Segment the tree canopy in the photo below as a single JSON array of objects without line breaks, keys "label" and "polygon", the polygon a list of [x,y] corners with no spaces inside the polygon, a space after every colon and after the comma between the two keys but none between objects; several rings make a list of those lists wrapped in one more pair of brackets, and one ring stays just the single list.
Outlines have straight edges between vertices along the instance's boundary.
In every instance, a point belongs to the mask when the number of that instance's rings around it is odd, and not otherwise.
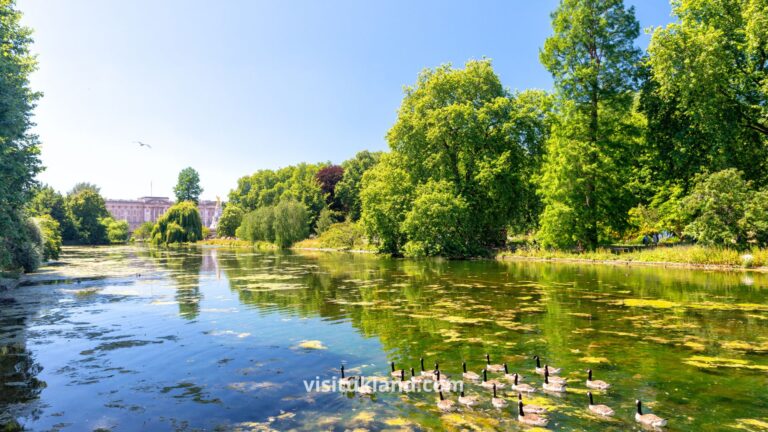
[{"label": "tree canopy", "polygon": [[174,188],[174,193],[178,202],[189,201],[198,204],[201,193],[202,194],[203,190],[200,185],[200,178],[198,173],[193,167],[188,167],[179,172],[177,184]]}]

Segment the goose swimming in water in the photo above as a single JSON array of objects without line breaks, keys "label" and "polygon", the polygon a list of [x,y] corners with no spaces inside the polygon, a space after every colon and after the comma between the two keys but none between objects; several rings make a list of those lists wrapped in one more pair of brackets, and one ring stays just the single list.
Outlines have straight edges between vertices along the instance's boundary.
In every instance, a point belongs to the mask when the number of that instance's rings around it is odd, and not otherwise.
[{"label": "goose swimming in water", "polygon": [[467,371],[466,362],[462,362],[463,373],[462,376],[465,379],[476,381],[480,380],[480,378],[479,374],[475,373],[476,372]]},{"label": "goose swimming in water", "polygon": [[639,423],[649,426],[654,427],[662,427],[667,425],[667,420],[653,414],[642,414],[642,404],[640,400],[636,400],[637,411],[635,414],[635,420]]},{"label": "goose swimming in water", "polygon": [[345,374],[345,370],[344,365],[341,365],[341,375],[340,382],[341,386],[349,386],[353,385],[355,381],[355,377],[354,376],[346,377]]},{"label": "goose swimming in water", "polygon": [[590,411],[601,416],[609,417],[614,415],[614,410],[607,406],[602,404],[596,405],[594,404],[593,397],[592,393],[588,391],[587,393],[589,401],[588,408]]},{"label": "goose swimming in water", "polygon": [[611,386],[607,382],[600,380],[592,380],[593,374],[592,368],[587,370],[588,376],[586,383],[586,387],[594,389],[604,390],[609,388]]},{"label": "goose swimming in water", "polygon": [[[434,367],[433,375],[435,375],[436,377],[438,370],[439,372],[439,366],[438,362],[435,362]],[[449,375],[444,373],[445,372],[440,371],[442,377],[445,378],[449,378]]]},{"label": "goose swimming in water", "polygon": [[434,375],[434,371],[426,371],[424,367],[424,361],[423,357],[421,358],[420,359],[421,375],[429,378],[431,380]]},{"label": "goose swimming in water", "polygon": [[479,397],[477,396],[472,395],[468,396],[465,396],[464,391],[462,390],[458,399],[458,402],[468,407],[471,407],[476,405],[479,404]]},{"label": "goose swimming in water", "polygon": [[442,411],[452,411],[454,408],[455,404],[452,400],[448,400],[444,398],[441,387],[438,386],[439,397],[439,401],[437,403],[437,407]]},{"label": "goose swimming in water", "polygon": [[358,384],[356,388],[357,393],[358,393],[365,396],[366,395],[371,395],[374,393],[373,389],[370,385],[366,384],[363,384],[362,380],[362,376],[358,376]]},{"label": "goose swimming in water", "polygon": [[502,372],[504,369],[503,365],[499,364],[491,364],[490,355],[486,353],[486,361],[487,363],[485,369],[490,372]]},{"label": "goose swimming in water", "polygon": [[[547,409],[544,407],[536,405],[532,405],[529,404],[525,405],[528,412],[536,414],[543,414],[547,413]],[[522,402],[522,394],[518,392],[518,402]]]},{"label": "goose swimming in water", "polygon": [[413,367],[410,368],[411,376],[411,381],[415,384],[420,384],[424,383],[427,379],[426,376],[419,375],[415,375],[415,372]]},{"label": "goose swimming in water", "polygon": [[401,374],[400,371],[395,369],[395,362],[391,362],[391,371],[390,375],[394,378],[399,378]]},{"label": "goose swimming in water", "polygon": [[544,370],[544,382],[542,386],[545,391],[556,392],[561,393],[566,392],[566,386],[564,383],[560,383],[550,382],[549,369],[547,365],[545,365]]},{"label": "goose swimming in water", "polygon": [[536,414],[524,412],[524,405],[522,401],[518,401],[518,422],[526,425],[533,426],[543,427],[547,425],[549,420]]},{"label": "goose swimming in water", "polygon": [[446,377],[442,376],[440,370],[439,372],[439,369],[434,372],[436,373],[434,381],[438,386],[442,387],[444,386],[449,388],[450,390],[450,382]]},{"label": "goose swimming in water", "polygon": [[400,380],[398,383],[398,385],[402,391],[410,391],[414,389],[415,387],[415,383],[410,380],[406,380],[405,377],[405,371],[404,369],[400,369]]},{"label": "goose swimming in water", "polygon": [[[535,370],[536,373],[540,375],[544,375],[544,368],[541,367],[540,356],[536,355],[533,357],[536,363]],[[550,376],[554,375],[558,375],[561,371],[561,368],[550,367],[549,372]]]},{"label": "goose swimming in water", "polygon": [[496,385],[494,383],[493,388],[493,396],[491,401],[493,406],[500,409],[505,407],[509,404],[508,403],[505,399],[497,397],[496,391],[497,389]]},{"label": "goose swimming in water", "polygon": [[503,363],[504,373],[504,378],[508,380],[509,381],[513,381],[514,379],[514,375],[516,374],[510,374],[508,368],[507,363]]},{"label": "goose swimming in water", "polygon": [[489,388],[489,389],[495,386],[499,388],[503,388],[504,384],[495,379],[489,380],[487,378],[487,373],[486,369],[483,369],[482,372],[483,380],[481,384],[484,388]]},{"label": "goose swimming in water", "polygon": [[533,393],[537,390],[533,386],[526,384],[518,384],[519,376],[516,372],[515,374],[513,374],[514,378],[513,382],[512,389],[518,391],[518,392]]}]

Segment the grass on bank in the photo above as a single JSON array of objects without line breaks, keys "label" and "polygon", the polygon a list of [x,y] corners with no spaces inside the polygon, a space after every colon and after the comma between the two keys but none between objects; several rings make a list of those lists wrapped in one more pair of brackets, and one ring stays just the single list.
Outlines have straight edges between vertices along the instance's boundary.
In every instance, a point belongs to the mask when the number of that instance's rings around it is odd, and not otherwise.
[{"label": "grass on bank", "polygon": [[218,246],[238,248],[253,248],[261,250],[275,250],[279,248],[275,244],[263,241],[259,241],[253,242],[245,240],[230,238],[215,238],[196,242],[200,245]]},{"label": "grass on bank", "polygon": [[368,251],[375,252],[376,248],[368,242],[365,234],[362,228],[359,224],[351,222],[342,222],[333,224],[325,231],[316,237],[303,240],[293,245],[294,248],[301,249],[331,249],[343,251]]},{"label": "grass on bank", "polygon": [[742,252],[732,249],[694,245],[683,245],[685,246],[659,247],[617,253],[609,249],[598,249],[594,251],[576,252],[530,248],[519,248],[513,251],[503,251],[498,254],[496,258],[565,259],[603,261],[620,261],[654,263],[674,263],[694,265],[718,265],[751,268],[768,266],[768,249],[754,249],[750,251]]}]

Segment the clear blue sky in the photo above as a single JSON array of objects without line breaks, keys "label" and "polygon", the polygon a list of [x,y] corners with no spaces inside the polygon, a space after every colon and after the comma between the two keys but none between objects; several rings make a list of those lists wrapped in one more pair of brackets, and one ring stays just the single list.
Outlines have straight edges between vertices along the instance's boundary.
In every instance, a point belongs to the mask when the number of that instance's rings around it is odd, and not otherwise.
[{"label": "clear blue sky", "polygon": [[[205,198],[225,197],[239,177],[263,168],[276,168],[303,161],[330,161],[338,163],[364,149],[386,149],[384,135],[394,121],[404,85],[411,85],[421,69],[449,62],[460,67],[467,59],[490,57],[503,82],[509,89],[551,88],[551,78],[538,61],[538,51],[551,30],[549,15],[558,1],[371,1],[294,1],[82,0],[18,0],[24,24],[33,28],[40,70],[33,75],[32,87],[45,93],[36,110],[37,131],[43,143],[43,161],[47,169],[39,179],[65,192],[77,181],[98,183],[106,197],[131,198],[150,194],[150,180],[154,183],[154,194],[170,196],[179,170],[191,165],[200,171]],[[642,27],[663,25],[671,20],[668,0],[640,0],[632,2]],[[138,147],[136,139],[153,145],[153,150]],[[649,36],[642,35],[637,44],[645,48]]]}]

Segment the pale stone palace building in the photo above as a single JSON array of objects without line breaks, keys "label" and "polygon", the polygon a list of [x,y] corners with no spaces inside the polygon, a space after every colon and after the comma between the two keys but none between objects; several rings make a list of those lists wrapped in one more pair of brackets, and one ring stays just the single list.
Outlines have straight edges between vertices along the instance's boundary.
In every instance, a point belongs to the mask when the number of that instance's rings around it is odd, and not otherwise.
[{"label": "pale stone palace building", "polygon": [[[135,200],[106,200],[106,207],[114,219],[119,220],[126,220],[129,224],[132,231],[145,222],[154,222],[168,210],[168,208],[175,203],[167,197],[142,197]],[[215,229],[221,213],[221,205],[220,201],[201,200],[198,205],[199,210],[203,225],[212,229]]]}]

